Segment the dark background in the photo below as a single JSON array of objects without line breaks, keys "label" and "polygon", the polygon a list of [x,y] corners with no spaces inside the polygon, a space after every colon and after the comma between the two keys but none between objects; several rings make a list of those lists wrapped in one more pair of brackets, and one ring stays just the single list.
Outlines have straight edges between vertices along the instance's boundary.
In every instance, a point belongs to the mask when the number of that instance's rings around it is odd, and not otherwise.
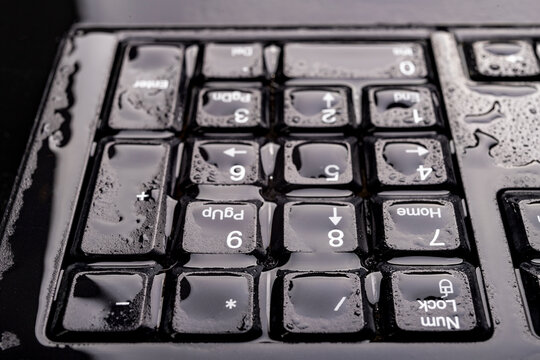
[{"label": "dark background", "polygon": [[75,7],[72,1],[66,0],[41,1],[19,0],[9,1],[3,0],[0,12],[0,32],[1,36],[0,65],[0,219],[1,219],[11,191],[11,187],[17,173],[39,105],[56,53],[60,39],[75,20]]}]

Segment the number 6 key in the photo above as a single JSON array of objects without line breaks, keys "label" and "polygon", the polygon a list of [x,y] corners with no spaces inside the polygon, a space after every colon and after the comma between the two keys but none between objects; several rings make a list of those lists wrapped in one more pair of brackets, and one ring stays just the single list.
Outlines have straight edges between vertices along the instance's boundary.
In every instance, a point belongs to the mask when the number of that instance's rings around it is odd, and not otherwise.
[{"label": "number 6 key", "polygon": [[264,182],[260,165],[259,144],[254,141],[209,140],[198,140],[194,142],[193,147],[189,179],[191,183],[199,185],[260,185]]}]

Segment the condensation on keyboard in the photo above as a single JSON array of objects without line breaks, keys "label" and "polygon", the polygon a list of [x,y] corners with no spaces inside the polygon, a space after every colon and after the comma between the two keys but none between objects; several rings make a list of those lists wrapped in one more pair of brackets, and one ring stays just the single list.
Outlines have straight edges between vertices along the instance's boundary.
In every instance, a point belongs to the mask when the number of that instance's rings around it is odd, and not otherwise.
[{"label": "condensation on keyboard", "polygon": [[540,102],[539,83],[531,82],[525,84],[499,84],[495,86],[491,84],[484,85],[472,82],[464,74],[457,45],[453,37],[443,34],[435,34],[433,45],[436,56],[442,60],[438,62],[438,69],[447,109],[448,119],[452,124],[454,139],[458,151],[464,152],[468,148],[475,147],[479,144],[475,133],[479,131],[491,137],[495,140],[493,145],[489,149],[489,153],[498,166],[509,167],[521,166],[540,161]]}]

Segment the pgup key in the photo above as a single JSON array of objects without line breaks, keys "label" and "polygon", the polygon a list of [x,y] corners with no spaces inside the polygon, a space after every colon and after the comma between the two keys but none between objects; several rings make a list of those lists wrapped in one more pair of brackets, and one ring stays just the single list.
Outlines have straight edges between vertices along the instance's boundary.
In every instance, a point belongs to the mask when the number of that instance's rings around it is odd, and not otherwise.
[{"label": "pgup key", "polygon": [[352,115],[351,108],[349,101],[349,89],[342,87],[295,87],[284,90],[283,111],[283,124],[289,128],[300,129],[327,128],[341,128],[351,124]]},{"label": "pgup key", "polygon": [[258,209],[255,204],[247,202],[209,202],[195,201],[188,204],[186,209],[182,245],[183,250],[189,253],[215,254],[230,253],[252,253],[260,244],[258,233]]}]

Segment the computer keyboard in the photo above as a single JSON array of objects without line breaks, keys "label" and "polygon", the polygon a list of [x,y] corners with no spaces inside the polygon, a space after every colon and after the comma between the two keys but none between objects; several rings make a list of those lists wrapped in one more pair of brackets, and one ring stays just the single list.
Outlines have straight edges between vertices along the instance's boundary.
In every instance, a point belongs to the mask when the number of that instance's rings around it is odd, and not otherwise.
[{"label": "computer keyboard", "polygon": [[[134,339],[130,334],[139,333],[142,341],[216,341],[256,339],[262,336],[259,311],[270,311],[267,336],[278,341],[347,341],[405,339],[482,339],[491,331],[474,268],[479,265],[467,226],[461,188],[455,176],[452,151],[433,71],[428,65],[426,42],[205,42],[189,44],[158,39],[151,42],[125,40],[120,46],[118,77],[111,82],[112,101],[102,126],[104,132],[114,129],[120,132],[96,141],[98,145],[77,228],[64,264],[68,266],[58,295],[50,330],[51,337],[91,342],[105,335],[111,340]],[[365,288],[381,288],[378,302]],[[267,294],[259,288],[273,281]],[[271,297],[262,308],[259,297]],[[136,130],[151,130],[155,132],[131,133]],[[131,261],[153,261],[144,265]],[[191,74],[184,64],[190,61]]]},{"label": "computer keyboard", "polygon": [[[3,242],[39,237],[32,259],[43,265],[41,283],[21,292],[38,297],[36,326],[30,330],[50,356],[104,355],[125,349],[135,359],[149,356],[228,357],[244,352],[247,357],[360,356],[390,358],[406,354],[444,358],[492,353],[492,358],[522,358],[538,352],[540,271],[540,172],[537,146],[540,72],[537,45],[540,31],[527,29],[284,29],[130,30],[81,28],[69,34],[50,85]],[[3,296],[0,300],[2,312],[17,301]]]}]

